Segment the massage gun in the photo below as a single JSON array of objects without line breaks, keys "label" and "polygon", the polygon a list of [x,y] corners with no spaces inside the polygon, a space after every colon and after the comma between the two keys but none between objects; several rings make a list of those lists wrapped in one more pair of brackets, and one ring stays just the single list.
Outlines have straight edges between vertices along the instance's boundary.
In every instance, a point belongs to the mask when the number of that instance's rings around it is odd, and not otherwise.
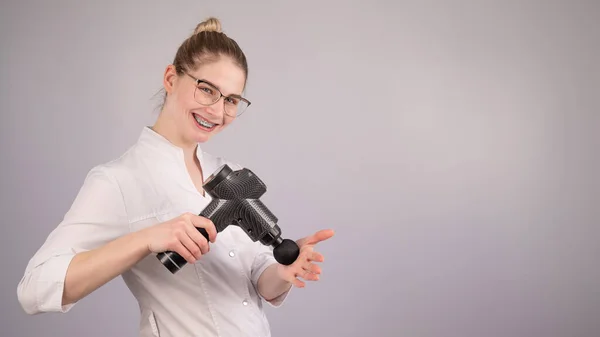
[{"label": "massage gun", "polygon": [[[289,239],[282,239],[281,230],[277,223],[278,219],[259,199],[266,191],[266,186],[254,173],[247,169],[233,170],[225,163],[211,175],[207,179],[203,185],[204,190],[212,197],[211,202],[203,209],[199,215],[209,219],[214,223],[218,234],[230,225],[238,225],[255,243],[258,239],[262,244],[272,246],[275,259],[280,263],[286,265],[292,264],[297,258],[299,254],[299,247],[295,242]],[[171,273],[176,273],[188,262],[177,253],[172,251],[165,251],[156,256]],[[202,235],[208,240],[209,236],[204,228],[197,228]]]}]

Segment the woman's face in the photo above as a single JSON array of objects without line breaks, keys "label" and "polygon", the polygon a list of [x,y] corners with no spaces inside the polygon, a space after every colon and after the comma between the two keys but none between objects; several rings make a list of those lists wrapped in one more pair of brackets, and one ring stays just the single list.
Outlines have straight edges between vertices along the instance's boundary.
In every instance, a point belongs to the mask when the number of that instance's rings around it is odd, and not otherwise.
[{"label": "woman's face", "polygon": [[[196,69],[180,76],[177,75],[173,66],[167,67],[164,78],[164,85],[167,92],[167,99],[164,112],[169,121],[169,133],[176,138],[178,143],[185,146],[205,142],[221,131],[234,120],[236,115],[235,106],[242,94],[245,84],[245,78],[243,70],[226,57],[221,57],[218,61],[204,64]],[[196,78],[209,83],[197,84]],[[218,98],[216,103],[210,104]]]}]

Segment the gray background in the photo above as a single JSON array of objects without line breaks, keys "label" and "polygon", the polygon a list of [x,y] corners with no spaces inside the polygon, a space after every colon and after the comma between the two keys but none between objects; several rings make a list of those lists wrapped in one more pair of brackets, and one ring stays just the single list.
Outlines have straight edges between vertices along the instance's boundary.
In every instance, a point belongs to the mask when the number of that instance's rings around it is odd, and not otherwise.
[{"label": "gray background", "polygon": [[476,337],[501,336],[600,336],[599,206],[600,84],[600,4],[596,1],[302,1],[298,2],[138,1],[3,1],[0,13],[1,61],[0,91],[2,171],[0,249],[2,256],[0,336],[134,336],[137,332],[138,307],[119,278],[96,291],[67,314],[26,315],[19,307],[15,290],[29,259],[68,209],[89,168],[120,155],[156,117],[163,71],[180,43],[202,19],[214,14],[222,20],[225,31],[238,41],[249,57],[250,76],[247,94],[254,106],[231,127],[204,147],[247,166],[266,180],[269,190],[263,201],[279,216],[285,236],[297,238],[331,226],[338,234],[319,248],[326,258],[322,280],[294,293],[282,308],[268,311],[274,336],[363,336]]}]

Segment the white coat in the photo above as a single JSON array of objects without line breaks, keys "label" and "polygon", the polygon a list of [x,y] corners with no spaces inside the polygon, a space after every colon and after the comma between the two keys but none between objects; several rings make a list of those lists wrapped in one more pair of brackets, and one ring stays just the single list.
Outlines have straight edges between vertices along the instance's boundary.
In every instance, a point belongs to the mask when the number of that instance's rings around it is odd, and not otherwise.
[{"label": "white coat", "polygon": [[[69,211],[29,262],[18,286],[18,298],[25,311],[30,314],[46,312],[68,312],[75,304],[61,306],[64,281],[68,265],[76,253],[97,248],[123,235],[175,218],[186,212],[197,214],[211,201],[210,195],[203,196],[195,187],[184,164],[183,151],[149,128],[144,127],[138,141],[119,158],[93,168],[87,176]],[[189,264],[175,274],[168,271],[152,253],[121,276],[139,304],[141,310],[140,337],[229,336],[270,337],[269,323],[263,310],[264,300],[257,291],[257,281],[262,272],[270,265],[276,262],[270,249],[259,242],[252,242],[238,226],[230,226],[218,235],[216,242],[211,244],[211,251],[194,264]],[[199,147],[196,153],[206,177],[225,163],[238,170],[240,166],[204,152]],[[275,307],[280,307],[290,291],[268,303]]]}]

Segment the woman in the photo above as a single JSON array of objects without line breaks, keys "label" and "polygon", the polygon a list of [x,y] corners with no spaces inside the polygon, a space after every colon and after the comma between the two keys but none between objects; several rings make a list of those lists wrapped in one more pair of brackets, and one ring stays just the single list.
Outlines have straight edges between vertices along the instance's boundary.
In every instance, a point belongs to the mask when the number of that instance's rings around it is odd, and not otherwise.
[{"label": "woman", "polygon": [[[333,236],[332,230],[324,230],[297,241],[302,252],[294,264],[286,266],[277,263],[270,249],[259,242],[253,242],[238,226],[231,226],[217,235],[214,225],[210,220],[197,215],[211,200],[202,189],[203,179],[223,164],[241,168],[222,158],[203,152],[199,144],[207,141],[234,121],[251,104],[243,96],[248,70],[245,56],[237,43],[222,33],[218,19],[211,18],[198,25],[193,35],[180,45],[173,62],[164,73],[165,102],[155,125],[143,129],[138,141],[119,158],[92,169],[68,212],[30,261],[18,288],[18,298],[25,311],[30,314],[45,312],[67,312],[80,300],[120,274],[138,301],[141,309],[140,336],[269,336],[269,325],[263,311],[263,300],[275,307],[281,306],[292,286],[304,287],[305,283],[298,278],[310,281],[318,280],[321,269],[315,262],[323,262],[323,256],[313,249],[316,244]],[[172,275],[154,255],[164,251],[176,251],[190,263],[177,273]],[[209,234],[209,243],[195,227],[204,228]]]}]

